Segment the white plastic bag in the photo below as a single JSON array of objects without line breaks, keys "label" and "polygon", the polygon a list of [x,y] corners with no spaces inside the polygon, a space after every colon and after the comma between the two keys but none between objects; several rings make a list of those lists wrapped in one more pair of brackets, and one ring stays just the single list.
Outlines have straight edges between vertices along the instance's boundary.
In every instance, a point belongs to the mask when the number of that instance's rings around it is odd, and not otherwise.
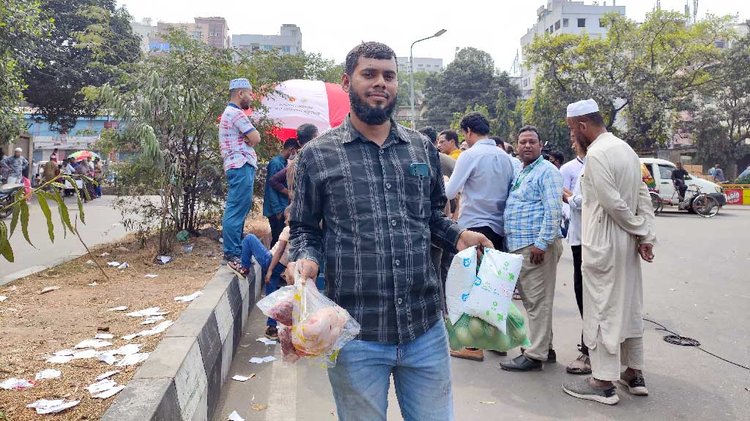
[{"label": "white plastic bag", "polygon": [[456,254],[453,259],[447,275],[445,288],[446,302],[449,319],[453,325],[459,320],[464,313],[464,302],[468,296],[476,277],[477,261],[477,252],[476,247],[470,247]]},{"label": "white plastic bag", "polygon": [[492,249],[486,249],[478,273],[465,302],[464,311],[468,315],[477,317],[497,327],[502,333],[507,333],[506,322],[513,293],[522,267],[523,259],[521,255],[505,253]]}]

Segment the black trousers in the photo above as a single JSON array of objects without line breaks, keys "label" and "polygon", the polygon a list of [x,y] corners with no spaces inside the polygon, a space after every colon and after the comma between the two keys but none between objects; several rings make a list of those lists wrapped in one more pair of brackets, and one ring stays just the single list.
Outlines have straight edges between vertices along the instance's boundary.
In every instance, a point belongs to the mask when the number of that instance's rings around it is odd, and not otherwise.
[{"label": "black trousers", "polygon": [[506,251],[505,245],[505,241],[504,237],[497,234],[489,227],[476,227],[468,228],[469,231],[480,233],[484,235],[492,242],[495,249],[499,251]]},{"label": "black trousers", "polygon": [[276,216],[268,217],[269,223],[271,230],[271,235],[272,237],[270,246],[273,247],[279,239],[280,235],[284,228],[285,224],[284,217],[280,219]]},{"label": "black trousers", "polygon": [[[583,308],[582,285],[583,281],[582,274],[582,264],[581,245],[577,246],[571,246],[573,256],[574,270],[574,290],[580,315],[583,319]],[[583,333],[581,336],[580,350],[584,355],[588,355],[588,349],[583,340]]]}]

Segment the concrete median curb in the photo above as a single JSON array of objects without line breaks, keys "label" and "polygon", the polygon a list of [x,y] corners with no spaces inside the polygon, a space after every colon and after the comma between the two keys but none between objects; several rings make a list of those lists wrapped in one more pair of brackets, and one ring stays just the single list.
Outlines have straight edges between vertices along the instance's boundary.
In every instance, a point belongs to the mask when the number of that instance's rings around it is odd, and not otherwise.
[{"label": "concrete median curb", "polygon": [[225,266],[221,267],[203,290],[203,294],[194,300],[167,332],[157,347],[101,419],[105,421],[162,421],[171,420],[195,421],[210,420],[214,414],[221,391],[250,312],[254,308],[260,293],[260,272],[256,263],[254,270],[247,279],[239,277]]}]

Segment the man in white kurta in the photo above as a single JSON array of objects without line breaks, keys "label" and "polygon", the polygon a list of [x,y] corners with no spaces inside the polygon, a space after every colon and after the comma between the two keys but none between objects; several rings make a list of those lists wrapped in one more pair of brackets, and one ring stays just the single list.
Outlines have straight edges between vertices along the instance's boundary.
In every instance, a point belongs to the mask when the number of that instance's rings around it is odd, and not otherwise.
[{"label": "man in white kurta", "polygon": [[[630,146],[606,130],[596,104],[592,99],[569,105],[568,124],[573,134],[588,143],[587,159],[581,184],[583,200],[582,207],[582,245],[584,342],[590,350],[592,378],[566,384],[562,387],[570,395],[607,404],[614,404],[620,401],[612,381],[620,381],[633,395],[647,395],[643,373],[643,327],[642,310],[643,304],[641,258],[649,262],[653,260],[653,245],[655,241],[654,216],[648,191],[641,177],[639,158]],[[621,374],[621,364],[627,369]]]}]

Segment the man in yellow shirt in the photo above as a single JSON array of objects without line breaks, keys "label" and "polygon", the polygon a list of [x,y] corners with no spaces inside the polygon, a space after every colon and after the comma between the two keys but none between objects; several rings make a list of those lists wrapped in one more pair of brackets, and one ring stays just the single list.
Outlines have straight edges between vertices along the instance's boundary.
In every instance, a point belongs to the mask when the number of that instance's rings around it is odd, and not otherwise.
[{"label": "man in yellow shirt", "polygon": [[461,153],[462,152],[459,148],[459,140],[457,132],[452,130],[444,130],[439,134],[438,139],[438,149],[443,153],[447,155],[456,160]]}]

